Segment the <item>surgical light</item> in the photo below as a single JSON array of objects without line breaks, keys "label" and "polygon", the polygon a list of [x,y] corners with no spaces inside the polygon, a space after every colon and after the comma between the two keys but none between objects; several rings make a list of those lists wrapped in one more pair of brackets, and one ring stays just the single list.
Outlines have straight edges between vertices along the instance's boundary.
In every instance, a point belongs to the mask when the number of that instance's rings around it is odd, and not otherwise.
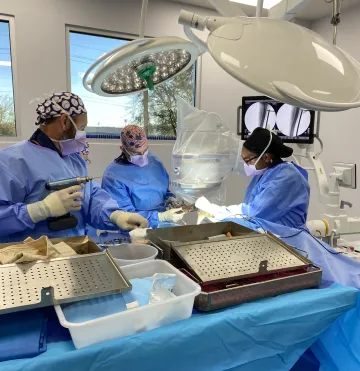
[{"label": "surgical light", "polygon": [[[102,96],[116,96],[134,93],[149,89],[153,90],[154,86],[161,84],[189,68],[195,61],[200,53],[198,49],[192,42],[176,37],[165,37],[167,38],[143,39],[135,40],[124,45],[107,53],[95,62],[86,73],[83,79],[84,87],[88,90]],[[93,73],[94,75],[92,80],[88,81],[88,76]],[[102,66],[98,67],[101,62]]]},{"label": "surgical light", "polygon": [[[148,39],[141,38],[128,43],[104,55],[90,67],[83,79],[84,88],[101,96],[117,96],[150,90],[176,76],[190,67],[202,53],[209,52],[220,67],[240,82],[267,96],[296,107],[313,110],[330,111],[338,111],[360,107],[360,64],[335,45],[328,42],[318,34],[302,26],[279,19],[240,17],[205,17],[182,10],[178,22],[184,26],[184,32],[191,42],[177,37],[168,37]],[[206,28],[209,32],[206,43],[193,33],[192,28],[203,32]],[[257,9],[261,10],[262,0],[258,0]],[[94,73],[93,79],[88,81],[90,73]]]},{"label": "surgical light", "polygon": [[[237,80],[269,97],[291,105],[306,109],[329,111],[340,111],[360,106],[360,64],[346,53],[314,32],[296,24],[277,19],[264,18],[236,17],[232,18],[224,17],[205,17],[185,11],[181,11],[179,22],[183,25],[186,36],[203,50],[208,50],[218,65]],[[190,29],[206,30],[210,31],[206,42],[198,38]]]}]

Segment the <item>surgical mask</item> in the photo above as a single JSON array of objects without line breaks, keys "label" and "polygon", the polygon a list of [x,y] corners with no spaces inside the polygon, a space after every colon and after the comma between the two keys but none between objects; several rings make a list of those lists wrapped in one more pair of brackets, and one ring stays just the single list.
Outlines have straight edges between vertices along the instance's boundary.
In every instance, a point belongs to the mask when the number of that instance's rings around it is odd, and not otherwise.
[{"label": "surgical mask", "polygon": [[59,143],[61,150],[62,155],[65,156],[70,155],[75,153],[79,153],[85,148],[86,144],[86,133],[87,132],[78,130],[72,118],[68,115],[67,115],[69,118],[72,124],[75,128],[76,129],[76,133],[74,138],[62,140],[58,141],[59,140],[50,139],[52,140]]},{"label": "surgical mask", "polygon": [[251,165],[244,163],[244,169],[247,176],[256,176],[263,175],[267,169],[268,168],[260,169],[256,169],[256,165],[258,162],[266,152],[270,145],[272,140],[272,134],[271,130],[269,130],[270,134],[270,139],[268,144],[263,151],[256,161],[255,164]]},{"label": "surgical mask", "polygon": [[138,167],[143,167],[147,165],[148,165],[148,149],[144,154],[140,155],[131,155],[124,149],[127,155],[128,161],[135,165],[140,166]]},{"label": "surgical mask", "polygon": [[[261,170],[256,169],[256,164],[252,165],[247,165],[249,164],[244,163],[244,167],[245,173],[247,176],[252,176],[263,175],[267,169],[268,168],[260,169]],[[259,157],[258,161],[260,159]],[[256,162],[257,164],[257,161]]]}]

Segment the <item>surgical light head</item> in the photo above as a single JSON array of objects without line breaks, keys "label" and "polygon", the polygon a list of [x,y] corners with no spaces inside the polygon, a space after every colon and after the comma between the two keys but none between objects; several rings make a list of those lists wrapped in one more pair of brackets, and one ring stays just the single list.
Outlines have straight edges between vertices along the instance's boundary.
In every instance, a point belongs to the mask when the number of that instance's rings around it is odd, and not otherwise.
[{"label": "surgical light head", "polygon": [[[223,17],[204,17],[190,12],[182,11],[178,22],[184,25],[185,34],[203,51],[208,50],[219,66],[236,79],[248,86],[268,96],[280,101],[300,108],[327,111],[340,111],[360,106],[360,64],[340,49],[328,42],[315,32],[296,24],[277,19],[240,17],[229,18]],[[192,33],[191,28],[210,31],[205,42]]]},{"label": "surgical light head", "polygon": [[[167,38],[143,39],[135,40],[115,49],[101,57],[98,61],[93,64],[84,76],[83,83],[85,88],[90,91],[102,96],[119,96],[143,91],[148,89],[153,90],[155,86],[165,82],[171,78],[188,69],[195,61],[199,54],[198,48],[192,43],[177,37],[165,37]],[[87,80],[91,73],[94,73],[92,80]],[[100,63],[102,64],[95,70]]]},{"label": "surgical light head", "polygon": [[[187,69],[195,62],[199,55],[208,51],[218,64],[222,68],[237,80],[267,96],[288,104],[305,109],[327,111],[340,111],[360,106],[360,64],[349,55],[314,32],[299,25],[278,19],[241,17],[205,17],[190,12],[182,11],[178,22],[184,25],[184,33],[192,42],[176,37],[169,37],[134,40],[100,57],[84,75],[83,84],[87,90],[102,96],[120,96],[150,89],[174,77]],[[206,29],[210,32],[205,43],[192,32],[192,28],[202,31]],[[93,79],[88,79],[91,73],[95,73]]]}]

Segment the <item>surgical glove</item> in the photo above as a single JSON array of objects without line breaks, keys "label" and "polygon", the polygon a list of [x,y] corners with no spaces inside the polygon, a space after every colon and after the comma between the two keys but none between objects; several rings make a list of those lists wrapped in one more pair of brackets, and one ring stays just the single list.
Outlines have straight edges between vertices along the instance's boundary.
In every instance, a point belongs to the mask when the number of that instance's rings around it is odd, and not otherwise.
[{"label": "surgical glove", "polygon": [[158,217],[160,222],[171,222],[175,223],[178,222],[183,219],[183,218],[185,214],[186,213],[182,212],[182,208],[176,208],[178,209],[173,209],[160,213],[158,213]]},{"label": "surgical glove", "polygon": [[207,214],[211,217],[211,216],[218,220],[220,220],[224,219],[230,215],[230,214],[226,207],[224,206],[219,206],[215,204],[209,203],[211,202],[204,197],[200,197],[196,202],[195,205],[197,209]]},{"label": "surgical glove", "polygon": [[48,195],[44,200],[31,204],[27,205],[27,209],[30,217],[33,222],[37,223],[50,217],[59,217],[67,214],[72,211],[77,211],[81,210],[82,203],[79,199],[83,197],[82,189],[82,185],[77,185],[58,191],[54,192]]},{"label": "surgical glove", "polygon": [[130,213],[119,210],[117,210],[110,215],[110,219],[113,224],[117,225],[120,229],[125,230],[132,230],[136,228],[146,228],[148,227],[148,223],[147,219],[146,219],[140,215],[135,213]]},{"label": "surgical glove", "polygon": [[166,201],[167,204],[170,209],[174,208],[178,208],[180,207],[182,203],[175,198],[173,197],[169,197]]},{"label": "surgical glove", "polygon": [[243,214],[242,209],[242,205],[243,205],[242,203],[238,205],[232,205],[227,207],[227,209],[230,213],[231,215],[228,217],[232,217],[241,216]]}]

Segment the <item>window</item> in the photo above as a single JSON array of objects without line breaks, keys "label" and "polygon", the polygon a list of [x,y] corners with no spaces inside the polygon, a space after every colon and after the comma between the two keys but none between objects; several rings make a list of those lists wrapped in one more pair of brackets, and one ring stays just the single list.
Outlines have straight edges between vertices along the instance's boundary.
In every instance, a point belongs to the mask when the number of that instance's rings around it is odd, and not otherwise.
[{"label": "window", "polygon": [[[129,39],[102,36],[70,30],[69,37],[71,91],[81,97],[88,111],[88,138],[119,138],[121,129],[128,124],[137,124],[144,127],[149,139],[176,139],[176,96],[180,96],[194,105],[195,97],[195,65],[182,74],[166,83],[156,87],[154,91],[147,94],[140,93],[122,97],[100,97],[85,90],[82,84],[82,79],[85,73],[92,63],[105,53],[129,41]],[[146,126],[144,116],[148,116],[147,125]]]},{"label": "window", "polygon": [[0,136],[7,136],[12,137],[16,136],[15,110],[14,105],[13,73],[12,70],[11,45],[10,40],[10,22],[0,19]]}]

